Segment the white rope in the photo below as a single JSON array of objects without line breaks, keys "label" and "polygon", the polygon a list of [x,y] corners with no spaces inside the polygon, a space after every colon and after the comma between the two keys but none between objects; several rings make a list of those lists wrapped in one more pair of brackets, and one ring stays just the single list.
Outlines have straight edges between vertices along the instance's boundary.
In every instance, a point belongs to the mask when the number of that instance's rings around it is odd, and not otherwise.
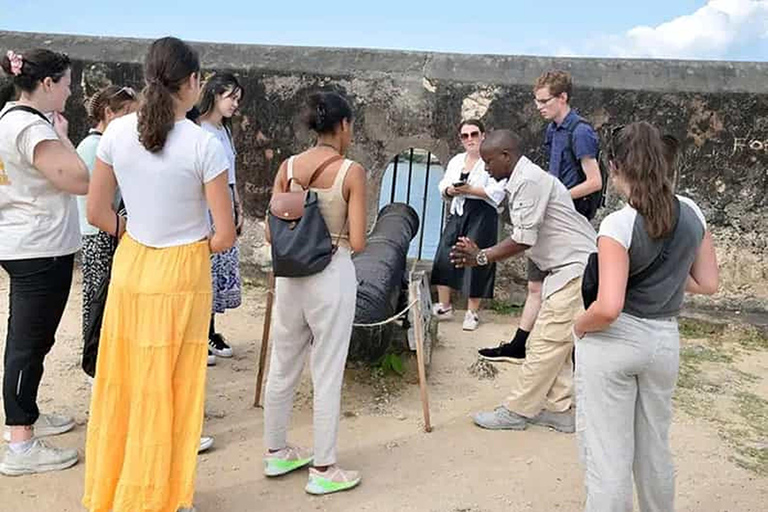
[{"label": "white rope", "polygon": [[385,320],[379,322],[368,324],[363,324],[353,323],[353,327],[373,327],[382,326],[394,321],[400,318],[406,313],[417,303],[419,299],[414,299],[405,309],[391,317]]}]

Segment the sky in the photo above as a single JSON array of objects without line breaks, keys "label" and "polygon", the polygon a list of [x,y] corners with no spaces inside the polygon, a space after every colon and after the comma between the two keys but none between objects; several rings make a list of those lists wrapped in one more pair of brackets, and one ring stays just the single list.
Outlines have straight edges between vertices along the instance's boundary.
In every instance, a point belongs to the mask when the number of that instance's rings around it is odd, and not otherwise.
[{"label": "sky", "polygon": [[102,0],[0,0],[0,30],[7,30],[150,38],[173,35],[187,40],[301,46],[354,47],[488,54],[701,59],[756,61],[768,61],[768,0],[549,0],[545,2],[526,0],[444,0],[329,1],[199,0],[155,1],[141,0],[114,2]]}]

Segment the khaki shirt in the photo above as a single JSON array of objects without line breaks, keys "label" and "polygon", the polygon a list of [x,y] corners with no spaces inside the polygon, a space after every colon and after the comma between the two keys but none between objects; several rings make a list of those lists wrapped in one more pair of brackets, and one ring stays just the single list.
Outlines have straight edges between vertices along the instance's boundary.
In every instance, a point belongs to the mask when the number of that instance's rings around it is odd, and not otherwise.
[{"label": "khaki shirt", "polygon": [[516,165],[506,187],[511,223],[513,227],[511,238],[517,243],[531,246],[525,253],[542,271],[549,272],[544,281],[542,292],[544,299],[561,289],[573,279],[582,276],[589,254],[596,251],[596,232],[590,223],[575,210],[570,194],[562,183],[523,156]]}]

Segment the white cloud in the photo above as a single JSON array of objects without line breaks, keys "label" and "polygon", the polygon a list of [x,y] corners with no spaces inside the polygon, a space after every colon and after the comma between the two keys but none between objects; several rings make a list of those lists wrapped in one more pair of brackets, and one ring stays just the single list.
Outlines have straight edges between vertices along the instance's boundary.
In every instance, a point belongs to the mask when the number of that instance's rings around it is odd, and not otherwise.
[{"label": "white cloud", "polygon": [[[755,47],[768,48],[768,0],[712,0],[691,14],[682,16],[656,26],[637,26],[623,34],[599,38],[588,45],[587,53],[598,53],[616,57],[683,58],[702,58],[706,59],[737,58],[746,51],[750,53]],[[764,55],[760,60],[765,60],[768,55]]]}]

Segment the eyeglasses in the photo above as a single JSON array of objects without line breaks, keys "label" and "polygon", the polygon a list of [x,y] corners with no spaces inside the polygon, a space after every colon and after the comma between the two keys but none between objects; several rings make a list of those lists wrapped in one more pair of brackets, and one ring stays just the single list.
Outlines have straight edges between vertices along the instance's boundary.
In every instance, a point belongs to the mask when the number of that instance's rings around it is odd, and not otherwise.
[{"label": "eyeglasses", "polygon": [[476,139],[474,138],[479,138],[481,132],[476,130],[468,133],[466,132],[461,133],[460,136],[461,140],[465,141],[471,139],[469,138]]},{"label": "eyeglasses", "polygon": [[136,91],[132,88],[128,86],[126,86],[121,88],[109,97],[110,100],[122,94],[124,94],[132,99],[135,99],[137,95]]},{"label": "eyeglasses", "polygon": [[537,106],[543,106],[550,102],[552,100],[558,96],[551,96],[545,99],[539,99],[534,97],[534,101]]}]

